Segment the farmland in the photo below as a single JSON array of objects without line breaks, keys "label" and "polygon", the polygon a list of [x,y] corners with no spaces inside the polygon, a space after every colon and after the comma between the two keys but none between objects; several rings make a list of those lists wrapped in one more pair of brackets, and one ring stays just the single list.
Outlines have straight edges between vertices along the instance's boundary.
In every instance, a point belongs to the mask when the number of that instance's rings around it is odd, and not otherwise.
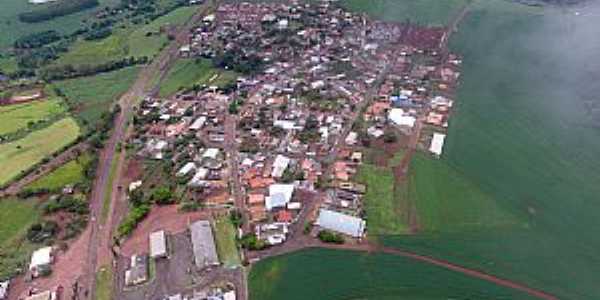
[{"label": "farmland", "polygon": [[17,39],[25,35],[46,30],[53,29],[61,33],[66,34],[72,33],[80,27],[81,22],[87,19],[96,11],[108,5],[114,5],[119,2],[115,0],[100,0],[100,5],[96,8],[72,14],[47,21],[35,23],[22,23],[18,18],[18,14],[24,12],[32,10],[35,6],[30,4],[26,1],[20,0],[6,0],[2,2],[2,8],[0,11],[0,32],[3,32],[0,36],[0,49],[9,46]]},{"label": "farmland", "polygon": [[161,85],[159,93],[161,97],[169,96],[182,89],[187,89],[192,87],[196,84],[200,85],[204,84],[211,85],[223,86],[234,80],[235,77],[233,72],[225,71],[221,71],[213,68],[211,62],[207,60],[180,59],[175,64],[172,69],[168,72],[167,76]]},{"label": "farmland", "polygon": [[169,25],[178,25],[184,23],[195,11],[198,7],[181,7],[145,25],[126,24],[124,27],[117,30],[110,36],[104,39],[96,41],[88,41],[80,39],[71,47],[69,52],[56,61],[55,65],[69,65],[99,64],[121,59],[128,57],[141,57],[146,56],[150,58],[157,54],[168,41],[167,34],[161,31],[161,27]]},{"label": "farmland", "polygon": [[250,299],[270,300],[281,299],[320,299],[324,300],[347,299],[532,299],[523,294],[443,269],[402,258],[384,254],[364,254],[355,252],[320,249],[302,251],[283,256],[265,259],[254,266],[249,276]]},{"label": "farmland", "polygon": [[[596,78],[599,66],[593,55],[600,47],[598,27],[590,28],[589,16],[578,17],[568,10],[532,8],[503,1],[478,1],[450,43],[454,51],[462,55],[464,61],[462,82],[458,92],[456,115],[450,123],[449,136],[441,164],[463,177],[458,185],[468,183],[475,190],[449,194],[448,202],[456,204],[456,211],[467,208],[466,204],[483,197],[488,207],[519,217],[526,225],[515,228],[482,228],[444,234],[424,232],[421,236],[388,238],[387,244],[411,249],[522,282],[550,292],[563,299],[594,299],[600,297],[600,290],[594,279],[600,268],[596,261],[600,238],[592,228],[598,228],[597,202],[600,191],[600,162],[596,157],[600,147],[600,139],[594,107],[598,107]],[[425,167],[418,157],[414,165],[417,189],[436,179],[418,175]],[[420,197],[433,198],[437,192],[433,189]],[[429,221],[432,228],[439,228],[435,221]],[[575,51],[568,45],[579,44]],[[434,212],[428,219],[440,216]]]},{"label": "farmland", "polygon": [[83,182],[84,176],[85,176],[84,171],[86,167],[90,162],[92,158],[88,155],[83,155],[67,163],[41,178],[33,182],[25,188],[35,190],[43,189],[52,191],[60,189],[67,185],[72,185]]},{"label": "farmland", "polygon": [[341,5],[351,11],[356,11],[365,12],[373,17],[387,21],[403,22],[409,20],[414,23],[423,25],[442,26],[446,25],[452,17],[456,15],[464,5],[471,0],[446,0],[442,1],[436,0],[378,0],[374,1],[354,0],[342,0]]},{"label": "farmland", "polygon": [[54,153],[55,153],[76,140],[80,133],[80,129],[74,119],[70,118],[65,118],[53,124],[46,128],[31,133],[23,138],[13,142],[0,144],[0,164],[3,168],[0,172],[0,185],[4,185],[8,182]]},{"label": "farmland", "polygon": [[67,80],[54,83],[54,85],[64,93],[69,101],[76,107],[76,118],[90,124],[97,122],[103,112],[108,112],[110,107],[117,99],[122,94],[128,89],[135,80],[139,70],[137,66],[98,75]]},{"label": "farmland", "polygon": [[45,100],[5,106],[0,106],[0,118],[2,122],[0,125],[0,136],[13,133],[20,130],[25,129],[31,124],[48,119],[66,112],[66,107],[60,98],[54,97]]}]

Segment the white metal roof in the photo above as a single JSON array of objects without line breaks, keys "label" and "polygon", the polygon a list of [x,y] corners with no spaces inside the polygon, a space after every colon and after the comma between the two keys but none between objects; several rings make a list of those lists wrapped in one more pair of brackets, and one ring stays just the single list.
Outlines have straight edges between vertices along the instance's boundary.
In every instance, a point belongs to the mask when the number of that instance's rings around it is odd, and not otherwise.
[{"label": "white metal roof", "polygon": [[205,220],[201,220],[194,223],[190,226],[191,236],[195,263],[198,268],[202,268],[220,264],[216,250],[215,242],[210,222]]},{"label": "white metal roof", "polygon": [[32,255],[30,266],[30,270],[31,270],[39,266],[41,266],[48,265],[52,263],[52,256],[51,258],[52,248],[50,247],[46,247],[38,249]]},{"label": "white metal roof", "polygon": [[395,124],[400,126],[404,126],[413,127],[416,121],[415,117],[409,115],[405,115],[404,111],[403,110],[398,108],[395,108],[390,110],[388,114],[388,118]]},{"label": "white metal roof", "polygon": [[268,211],[276,207],[285,207],[287,203],[289,203],[293,195],[294,189],[294,184],[273,184],[269,186],[269,196],[265,198],[265,205]]},{"label": "white metal roof", "polygon": [[351,216],[337,212],[324,209],[321,209],[316,224],[323,228],[354,237],[362,237],[364,233],[366,225],[365,221],[359,218]]},{"label": "white metal roof", "polygon": [[163,257],[167,256],[167,252],[166,237],[165,231],[158,231],[150,234],[150,256],[153,258]]},{"label": "white metal roof", "polygon": [[444,134],[438,133],[434,133],[433,136],[429,150],[431,152],[439,156],[440,155],[442,154],[443,148],[444,143],[446,135]]},{"label": "white metal roof", "polygon": [[287,168],[290,162],[290,159],[282,155],[277,155],[277,156],[273,164],[272,177],[276,178],[280,178],[283,174]]}]

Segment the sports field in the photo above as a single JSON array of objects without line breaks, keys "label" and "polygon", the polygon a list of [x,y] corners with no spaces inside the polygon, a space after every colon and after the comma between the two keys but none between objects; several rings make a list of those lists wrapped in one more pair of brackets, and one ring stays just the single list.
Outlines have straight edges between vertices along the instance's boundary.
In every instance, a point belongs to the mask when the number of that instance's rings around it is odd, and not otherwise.
[{"label": "sports field", "polygon": [[27,103],[4,106],[0,106],[0,136],[12,133],[27,128],[28,124],[49,119],[66,111],[66,107],[60,98],[53,97],[44,100],[40,100]]},{"label": "sports field", "polygon": [[[533,8],[504,1],[478,1],[451,41],[452,48],[463,56],[463,76],[442,162],[474,186],[480,192],[460,193],[447,200],[457,204],[456,210],[469,208],[455,198],[482,194],[496,203],[487,205],[517,217],[525,225],[512,228],[482,228],[442,234],[424,233],[420,236],[389,238],[387,244],[411,249],[519,281],[554,294],[561,299],[600,299],[600,288],[596,279],[600,269],[597,252],[600,247],[598,208],[600,189],[600,161],[596,158],[600,150],[600,133],[597,116],[599,86],[597,82],[600,61],[594,58],[600,46],[599,27],[589,20],[597,15],[598,9],[577,8],[581,16],[568,9]],[[417,178],[416,186],[425,186],[432,178]],[[436,189],[427,191],[433,197]]]},{"label": "sports field", "polygon": [[28,185],[26,189],[36,190],[45,189],[52,191],[60,189],[67,185],[73,185],[84,181],[84,171],[86,167],[91,161],[91,157],[88,155],[82,155],[77,158],[67,163]]},{"label": "sports field", "polygon": [[400,257],[384,254],[369,254],[347,251],[320,249],[314,249],[297,252],[283,256],[265,259],[253,266],[249,278],[250,300],[278,300],[282,299],[293,300],[308,299],[331,300],[358,299],[374,299],[381,300],[404,299],[408,300],[419,299],[468,299],[472,300],[515,299],[533,299],[525,295],[493,284],[439,268]]},{"label": "sports field", "polygon": [[462,7],[472,0],[374,0],[370,1],[360,0],[343,0],[339,3],[349,11],[365,12],[376,18],[388,21],[403,22],[409,20],[413,23],[417,23],[422,25],[439,26],[444,26],[456,15],[457,15]]},{"label": "sports field", "polygon": [[74,119],[69,117],[56,122],[46,128],[31,133],[23,138],[13,142],[0,144],[0,164],[2,167],[0,170],[0,186],[5,184],[49,156],[76,140],[80,133],[79,127]]},{"label": "sports field", "polygon": [[88,123],[92,124],[98,121],[103,112],[107,112],[120,95],[126,92],[135,80],[140,68],[138,67],[130,67],[107,73],[98,74],[98,75],[67,80],[53,83],[53,85],[61,90],[67,97],[72,102],[77,106],[75,117]]}]

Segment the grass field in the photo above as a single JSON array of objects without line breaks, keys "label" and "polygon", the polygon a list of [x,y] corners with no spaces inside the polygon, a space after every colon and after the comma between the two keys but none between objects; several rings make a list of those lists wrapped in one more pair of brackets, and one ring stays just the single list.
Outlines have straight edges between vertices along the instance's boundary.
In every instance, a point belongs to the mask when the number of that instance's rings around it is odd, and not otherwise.
[{"label": "grass field", "polygon": [[391,168],[383,168],[368,164],[362,164],[356,177],[357,181],[367,185],[367,192],[364,198],[364,204],[367,215],[367,224],[368,234],[374,236],[392,234],[401,234],[406,233],[408,229],[407,224],[408,220],[405,217],[407,212],[402,210],[402,203],[396,201],[394,185],[395,185],[395,179]]},{"label": "grass field", "polygon": [[16,59],[12,56],[8,56],[6,57],[0,57],[0,73],[9,74],[14,72],[18,70],[18,65]]},{"label": "grass field", "polygon": [[[412,249],[519,281],[554,294],[561,299],[600,299],[600,287],[595,279],[600,271],[597,252],[600,247],[600,237],[595,229],[600,225],[597,212],[600,189],[600,161],[596,158],[600,150],[600,132],[597,122],[599,62],[594,56],[600,48],[600,37],[597,26],[588,21],[597,10],[581,8],[584,16],[576,16],[570,9],[532,8],[504,1],[487,0],[477,2],[451,42],[452,48],[463,56],[462,80],[442,162],[493,201],[498,208],[527,222],[528,227],[469,230],[445,234],[424,232],[421,236],[389,238],[387,244]],[[457,202],[456,209],[464,208],[464,203],[453,197],[472,197],[478,193],[473,191],[468,194],[458,193],[447,201]],[[417,178],[417,185],[425,186],[432,178]],[[433,197],[436,191],[426,191]]]},{"label": "grass field", "polygon": [[455,299],[485,300],[500,299],[534,299],[509,289],[443,269],[395,256],[380,254],[371,255],[362,253],[321,249],[302,251],[282,256],[265,259],[254,265],[249,276],[250,300],[274,300],[285,299],[289,300],[312,299],[326,300],[367,299],[387,300],[398,299],[412,300]]},{"label": "grass field", "polygon": [[341,0],[341,5],[350,11],[365,12],[376,18],[388,21],[403,22],[407,20],[423,25],[444,26],[458,13],[463,6],[473,0],[375,0],[371,1],[357,0]]},{"label": "grass field", "polygon": [[[190,7],[182,7],[175,10],[168,14],[158,18],[152,22],[134,30],[129,36],[127,41],[129,53],[138,57],[145,56],[152,58],[169,42],[166,34],[160,34],[161,27],[166,26],[180,25],[186,22],[194,13],[199,8],[196,6],[192,6]],[[148,33],[152,33],[153,35],[147,36]]]},{"label": "grass field", "polygon": [[223,218],[217,219],[214,223],[215,236],[218,254],[221,263],[227,267],[233,267],[240,266],[241,262],[236,243],[236,230],[231,222],[227,216]]},{"label": "grass field", "polygon": [[58,190],[67,185],[74,185],[83,182],[85,174],[84,173],[86,167],[90,162],[92,158],[88,155],[84,154],[56,169],[50,173],[26,186],[26,189],[36,190],[43,189],[52,190],[50,191]]},{"label": "grass field", "polygon": [[105,192],[102,204],[101,222],[104,224],[108,217],[110,210],[111,203],[113,191],[113,186],[115,178],[116,180],[117,171],[121,157],[121,152],[117,150],[114,155],[111,163],[108,180],[107,179],[106,185]]},{"label": "grass field", "polygon": [[60,98],[53,97],[48,99],[26,103],[6,106],[0,106],[0,120],[2,120],[0,124],[0,136],[13,133],[20,130],[27,128],[30,122],[36,122],[45,120],[65,112],[66,108],[63,102]]},{"label": "grass field", "polygon": [[20,0],[3,0],[1,5],[0,14],[0,32],[3,32],[0,36],[0,48],[11,46],[14,41],[20,37],[33,33],[52,29],[62,33],[71,33],[78,29],[82,21],[89,19],[91,15],[104,7],[112,5],[119,4],[119,0],[99,0],[100,4],[98,7],[48,21],[36,23],[23,23],[19,21],[17,14],[28,11],[35,7],[26,1]]},{"label": "grass field", "polygon": [[3,221],[0,225],[0,279],[4,279],[15,273],[16,269],[20,267],[25,267],[28,260],[33,250],[37,247],[29,242],[24,238],[27,228],[38,220],[40,216],[33,200],[24,200],[9,198],[2,198],[0,201],[0,217]]},{"label": "grass field", "polygon": [[96,275],[96,287],[95,300],[112,300],[113,280],[113,272],[112,268],[109,264],[108,266],[104,266],[100,268]]},{"label": "grass field", "polygon": [[17,141],[0,144],[0,164],[2,167],[0,170],[0,186],[5,184],[30,168],[52,154],[62,149],[62,148],[76,140],[80,133],[80,129],[75,120],[69,117],[56,122],[48,127],[34,132]]},{"label": "grass field", "polygon": [[88,77],[77,78],[53,83],[55,87],[58,87],[67,97],[70,101],[75,102],[78,106],[76,117],[88,123],[95,123],[100,117],[103,112],[107,112],[120,95],[127,91],[135,80],[140,69],[139,67],[129,67],[119,70]]},{"label": "grass field", "polygon": [[161,97],[166,97],[173,94],[182,89],[190,88],[195,84],[203,84],[219,86],[223,86],[228,83],[236,80],[237,75],[233,72],[218,70],[213,68],[211,62],[207,60],[179,59],[168,73],[161,85],[159,93]]}]

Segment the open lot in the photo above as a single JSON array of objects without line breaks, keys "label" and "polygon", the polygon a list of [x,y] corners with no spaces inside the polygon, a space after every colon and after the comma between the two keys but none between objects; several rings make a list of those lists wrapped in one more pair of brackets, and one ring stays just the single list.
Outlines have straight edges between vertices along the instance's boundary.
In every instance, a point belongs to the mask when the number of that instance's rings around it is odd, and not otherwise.
[{"label": "open lot", "polygon": [[3,120],[0,124],[0,136],[13,133],[20,130],[27,128],[29,124],[45,120],[65,112],[66,108],[61,98],[53,97],[46,99],[27,103],[10,105],[4,106],[0,106],[0,120]]},{"label": "open lot", "polygon": [[208,85],[223,86],[235,80],[236,76],[235,73],[231,72],[214,69],[210,60],[180,59],[175,64],[169,72],[160,87],[159,95],[162,97],[166,97],[171,95],[180,90],[190,88],[196,84],[200,85],[204,84]]},{"label": "open lot", "polygon": [[351,11],[365,12],[373,17],[387,21],[405,22],[406,20],[423,25],[438,26],[445,26],[460,10],[469,0],[379,0],[375,1],[353,0],[341,0],[341,5]]},{"label": "open lot", "polygon": [[51,191],[60,189],[67,185],[74,185],[83,182],[85,177],[84,171],[86,167],[92,159],[90,155],[81,155],[81,156],[67,163],[48,174],[33,182],[25,188],[27,189],[36,190],[42,189],[46,189]]},{"label": "open lot", "polygon": [[367,185],[367,191],[365,195],[364,202],[367,215],[367,227],[369,236],[375,236],[391,234],[402,234],[407,232],[408,228],[407,212],[402,210],[402,204],[395,195],[395,180],[393,172],[390,168],[379,167],[368,164],[363,164],[360,168],[355,180]]},{"label": "open lot", "polygon": [[4,278],[13,273],[17,267],[23,267],[34,247],[31,243],[27,242],[24,235],[28,227],[37,221],[39,217],[38,209],[36,209],[34,200],[24,200],[9,198],[0,199],[0,217],[3,221],[0,225],[0,262],[0,278]]},{"label": "open lot", "polygon": [[372,255],[348,251],[315,249],[297,252],[287,255],[266,259],[253,266],[249,278],[250,299],[270,300],[281,299],[319,299],[323,300],[346,299],[484,299],[532,299],[520,293],[443,269],[399,257],[383,254]]},{"label": "open lot", "polygon": [[56,122],[48,127],[34,132],[17,141],[0,144],[0,164],[2,167],[0,171],[0,185],[4,185],[39,162],[76,140],[80,133],[80,129],[75,120],[69,117]]},{"label": "open lot", "polygon": [[236,240],[236,230],[230,220],[226,217],[218,219],[214,221],[214,229],[215,237],[217,248],[218,253],[221,263],[227,267],[233,267],[240,266],[241,262],[237,247]]},{"label": "open lot", "polygon": [[[495,206],[528,224],[516,228],[484,229],[442,234],[424,234],[418,237],[398,237],[388,239],[388,245],[400,246],[509,278],[552,293],[562,299],[594,299],[600,297],[600,289],[595,279],[600,270],[596,253],[600,246],[600,237],[594,229],[599,227],[597,208],[600,191],[600,161],[596,158],[600,148],[600,136],[597,119],[599,61],[593,57],[600,47],[599,29],[589,22],[599,11],[593,8],[576,8],[584,14],[578,16],[570,9],[533,8],[504,1],[477,1],[450,44],[463,58],[463,75],[458,97],[455,117],[451,120],[448,138],[442,162],[477,188],[469,193],[469,198],[481,192],[495,202]],[[457,204],[456,210],[465,209],[465,203],[454,197],[467,197],[463,191],[446,200]],[[416,186],[425,186],[432,178],[417,178]]]},{"label": "open lot", "polygon": [[103,112],[108,112],[111,106],[118,98],[122,94],[128,89],[135,80],[140,68],[138,67],[130,67],[107,73],[98,74],[94,76],[71,79],[54,83],[54,86],[60,89],[66,96],[69,100],[77,106],[75,117],[88,123],[93,124],[98,121]]}]

